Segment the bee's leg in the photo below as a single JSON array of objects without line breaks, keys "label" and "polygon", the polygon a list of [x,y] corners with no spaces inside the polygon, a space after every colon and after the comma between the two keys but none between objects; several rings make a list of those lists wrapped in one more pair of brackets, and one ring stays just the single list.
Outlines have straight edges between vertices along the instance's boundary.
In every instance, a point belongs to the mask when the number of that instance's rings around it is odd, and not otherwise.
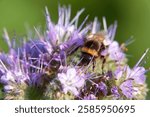
[{"label": "bee's leg", "polygon": [[96,62],[97,61],[93,60],[93,70],[94,72]]},{"label": "bee's leg", "polygon": [[104,71],[104,64],[105,66],[106,58],[103,56],[101,56],[102,62],[102,74]]}]

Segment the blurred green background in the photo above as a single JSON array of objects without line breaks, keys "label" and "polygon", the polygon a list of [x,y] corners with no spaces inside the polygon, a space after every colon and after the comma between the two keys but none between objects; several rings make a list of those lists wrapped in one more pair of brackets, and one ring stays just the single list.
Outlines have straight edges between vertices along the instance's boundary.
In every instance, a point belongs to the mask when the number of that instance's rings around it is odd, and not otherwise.
[{"label": "blurred green background", "polygon": [[[131,67],[135,65],[138,60],[146,49],[146,48],[150,47],[150,0],[79,0],[58,0],[60,1],[54,0],[0,0],[0,50],[4,50],[7,51],[7,47],[6,47],[2,38],[3,30],[4,26],[8,31],[9,33],[11,38],[14,38],[14,36],[18,37],[22,37],[27,35],[27,27],[34,30],[33,26],[41,26],[44,30],[45,26],[45,21],[44,10],[45,6],[47,6],[51,15],[52,20],[56,23],[58,16],[57,12],[58,6],[58,4],[63,5],[68,5],[70,4],[72,8],[72,17],[77,13],[75,12],[81,9],[81,8],[85,8],[85,12],[81,15],[80,21],[82,21],[85,17],[85,16],[89,14],[90,16],[88,20],[89,21],[93,20],[95,16],[99,16],[98,17],[101,22],[102,17],[105,16],[107,20],[108,25],[112,23],[116,20],[118,21],[118,27],[116,35],[116,40],[120,42],[121,43],[126,41],[129,37],[133,36],[135,40],[135,42],[128,46],[129,51],[126,53],[131,56],[129,56],[129,63]],[[150,67],[150,59],[147,57],[145,66],[146,68]],[[150,73],[146,74],[148,75],[147,81],[150,88]],[[146,99],[150,99],[150,91],[149,93]],[[150,56],[150,54],[147,55]]]}]

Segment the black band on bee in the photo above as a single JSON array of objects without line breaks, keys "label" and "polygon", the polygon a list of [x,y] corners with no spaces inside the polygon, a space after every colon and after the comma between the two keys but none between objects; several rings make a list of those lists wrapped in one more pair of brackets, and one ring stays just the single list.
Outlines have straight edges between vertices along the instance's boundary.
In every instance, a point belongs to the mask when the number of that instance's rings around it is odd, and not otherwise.
[{"label": "black band on bee", "polygon": [[79,65],[87,65],[94,59],[92,55],[88,54],[83,52],[82,55],[81,61]]},{"label": "black band on bee", "polygon": [[98,51],[99,51],[101,44],[99,44],[99,42],[92,40],[90,40],[86,42],[84,46],[85,47]]}]

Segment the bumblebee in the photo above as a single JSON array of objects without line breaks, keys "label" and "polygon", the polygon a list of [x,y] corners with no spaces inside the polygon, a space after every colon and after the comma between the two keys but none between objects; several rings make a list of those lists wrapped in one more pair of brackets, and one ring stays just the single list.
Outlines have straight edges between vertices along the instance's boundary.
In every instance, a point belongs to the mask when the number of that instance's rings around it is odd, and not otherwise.
[{"label": "bumblebee", "polygon": [[103,52],[101,51],[105,49],[105,47],[103,43],[103,42],[105,38],[105,34],[101,32],[100,33],[92,34],[88,35],[85,39],[85,43],[84,44],[82,48],[81,46],[81,60],[80,65],[87,65],[91,62],[93,62],[93,70],[95,66],[95,61],[99,56],[103,61],[104,64],[105,60],[103,56],[102,57],[100,53]]}]

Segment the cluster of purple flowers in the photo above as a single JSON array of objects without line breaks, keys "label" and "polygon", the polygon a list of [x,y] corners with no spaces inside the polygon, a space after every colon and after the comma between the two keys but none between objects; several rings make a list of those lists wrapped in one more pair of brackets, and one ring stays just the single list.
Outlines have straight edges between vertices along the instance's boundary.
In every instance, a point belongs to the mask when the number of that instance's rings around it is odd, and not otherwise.
[{"label": "cluster of purple flowers", "polygon": [[[17,42],[10,39],[8,35],[6,30],[4,30],[4,38],[8,44],[9,50],[7,54],[0,51],[0,84],[4,86],[2,91],[4,95],[3,98],[6,99],[82,99],[90,100],[93,99],[145,99],[148,89],[145,81],[146,79],[145,73],[148,71],[142,66],[139,65],[143,59],[146,55],[149,49],[148,48],[141,58],[133,68],[130,68],[127,63],[127,58],[125,52],[126,48],[126,44],[119,45],[119,43],[114,40],[117,26],[116,22],[112,25],[107,28],[107,24],[105,18],[103,18],[103,29],[100,28],[100,23],[96,17],[90,24],[86,24],[87,16],[82,23],[78,27],[79,17],[84,10],[85,9],[80,10],[72,20],[71,17],[71,10],[70,5],[68,8],[64,7],[59,7],[58,20],[56,24],[52,22],[47,7],[45,13],[47,26],[46,30],[43,35],[38,29],[35,29],[38,39],[31,39],[21,41],[20,47],[17,46]],[[105,47],[99,54],[99,56],[103,56],[105,62],[98,58],[94,61],[96,62],[94,69],[93,68],[92,60],[88,65],[78,65],[81,61],[81,49],[84,45],[87,35],[93,35],[98,33],[102,33],[104,37],[103,44]]]}]

